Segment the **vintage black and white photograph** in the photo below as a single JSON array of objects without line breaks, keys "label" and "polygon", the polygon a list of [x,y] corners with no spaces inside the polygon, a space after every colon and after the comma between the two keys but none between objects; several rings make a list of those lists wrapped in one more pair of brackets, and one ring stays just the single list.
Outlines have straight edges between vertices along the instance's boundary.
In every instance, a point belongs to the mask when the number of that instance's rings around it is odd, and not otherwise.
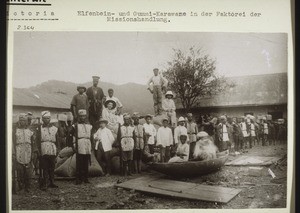
[{"label": "vintage black and white photograph", "polygon": [[287,208],[287,147],[293,140],[287,141],[288,105],[288,35],[284,33],[179,32],[136,32],[41,31],[31,32],[15,32],[13,41],[12,104],[12,138],[8,140],[11,146],[11,165],[9,169],[12,195],[11,206],[13,210],[58,210],[153,209],[246,209]]}]

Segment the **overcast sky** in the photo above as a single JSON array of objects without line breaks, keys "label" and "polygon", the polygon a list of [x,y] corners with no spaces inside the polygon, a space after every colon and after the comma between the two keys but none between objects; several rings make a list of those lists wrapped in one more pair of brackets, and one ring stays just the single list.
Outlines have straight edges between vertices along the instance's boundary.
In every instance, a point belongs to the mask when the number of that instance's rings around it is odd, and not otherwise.
[{"label": "overcast sky", "polygon": [[153,67],[164,69],[172,58],[174,48],[179,48],[186,52],[192,46],[201,47],[213,58],[217,60],[216,69],[219,74],[227,76],[253,75],[283,72],[287,72],[287,38],[285,34],[215,33],[193,33],[134,32],[22,32],[16,32],[14,39],[14,51],[13,86],[23,88],[36,85],[48,80],[60,80],[78,83],[83,83],[91,81],[91,75],[99,75],[102,81],[118,84],[122,84],[130,82],[145,84],[151,76]]}]

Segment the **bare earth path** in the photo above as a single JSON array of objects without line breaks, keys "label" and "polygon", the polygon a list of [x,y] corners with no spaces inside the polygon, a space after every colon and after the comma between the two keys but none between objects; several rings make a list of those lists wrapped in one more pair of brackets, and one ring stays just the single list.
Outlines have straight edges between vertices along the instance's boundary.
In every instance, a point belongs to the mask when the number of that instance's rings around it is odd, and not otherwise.
[{"label": "bare earth path", "polygon": [[[243,189],[242,192],[227,204],[223,204],[201,201],[193,201],[156,196],[133,191],[129,191],[114,187],[114,184],[118,181],[125,181],[142,175],[134,175],[131,177],[122,177],[118,176],[90,178],[91,184],[85,184],[78,186],[72,181],[61,180],[56,182],[60,189],[49,189],[47,192],[41,191],[37,188],[37,179],[32,180],[31,193],[26,193],[21,191],[16,195],[12,195],[12,209],[17,210],[73,210],[96,209],[155,209],[198,208],[216,208],[220,209],[224,208],[228,209],[233,208],[284,208],[286,205],[286,178],[287,168],[285,163],[279,167],[273,165],[270,167],[277,177],[282,178],[280,183],[270,183],[272,178],[267,172],[268,167],[264,167],[264,174],[259,177],[253,177],[248,175],[248,166],[239,167],[225,166],[219,171],[205,176],[188,179],[181,179],[179,180],[204,184],[225,186]],[[281,156],[286,154],[286,145],[265,146],[257,146],[242,155],[257,156]],[[236,159],[232,155],[229,159]],[[150,174],[150,172],[144,172],[144,174]]]}]

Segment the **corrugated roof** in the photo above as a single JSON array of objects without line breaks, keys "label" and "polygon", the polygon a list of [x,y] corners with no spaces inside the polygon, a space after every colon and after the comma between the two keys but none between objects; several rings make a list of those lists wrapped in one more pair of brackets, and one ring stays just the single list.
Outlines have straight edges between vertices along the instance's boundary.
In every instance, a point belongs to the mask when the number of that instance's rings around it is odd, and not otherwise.
[{"label": "corrugated roof", "polygon": [[70,107],[71,97],[65,94],[59,93],[49,93],[43,92],[31,91],[28,89],[24,89],[14,88],[13,91],[13,105],[24,106],[49,107],[47,108],[58,108],[69,109]]},{"label": "corrugated roof", "polygon": [[[232,106],[255,105],[264,105],[283,104],[287,104],[287,73],[278,73],[274,74],[256,75],[251,76],[227,77],[228,81],[235,83],[236,86],[228,91],[212,97],[201,98],[198,107],[205,107]],[[183,108],[180,102],[177,98],[176,103],[177,108]]]}]

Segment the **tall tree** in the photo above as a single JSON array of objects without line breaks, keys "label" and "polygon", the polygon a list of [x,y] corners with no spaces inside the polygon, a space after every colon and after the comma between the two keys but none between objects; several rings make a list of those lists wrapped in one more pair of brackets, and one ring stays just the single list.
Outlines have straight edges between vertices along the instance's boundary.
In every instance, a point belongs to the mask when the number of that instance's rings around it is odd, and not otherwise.
[{"label": "tall tree", "polygon": [[191,108],[199,105],[201,97],[211,97],[230,88],[236,86],[232,83],[228,82],[224,76],[218,76],[215,71],[216,69],[216,60],[212,59],[209,55],[204,53],[201,48],[197,48],[191,47],[187,53],[185,53],[179,49],[174,49],[174,55],[172,61],[168,62],[167,70],[163,73],[169,82],[169,87],[172,91],[176,93],[181,102],[183,107],[187,110]]}]

